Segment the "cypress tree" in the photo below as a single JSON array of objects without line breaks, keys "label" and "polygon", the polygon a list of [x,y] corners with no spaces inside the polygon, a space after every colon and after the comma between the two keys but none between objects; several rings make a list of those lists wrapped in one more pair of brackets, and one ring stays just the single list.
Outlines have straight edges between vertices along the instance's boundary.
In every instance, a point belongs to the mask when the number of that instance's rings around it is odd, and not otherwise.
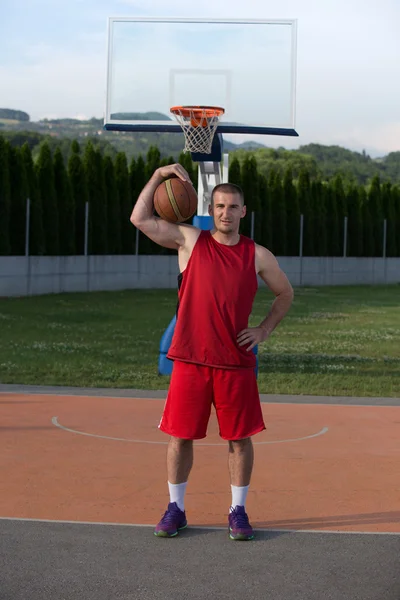
[{"label": "cypress tree", "polygon": [[395,225],[395,229],[397,237],[396,250],[396,255],[394,256],[400,257],[400,241],[398,236],[400,231],[400,187],[396,185],[392,187],[391,192],[391,196],[393,204],[394,214]]},{"label": "cypress tree", "polygon": [[46,255],[55,256],[59,255],[59,222],[57,202],[55,189],[53,161],[49,145],[46,141],[41,146],[39,156],[36,165],[36,169],[39,191],[42,200],[43,218],[43,223],[45,235],[45,239]]},{"label": "cypress tree", "polygon": [[242,187],[244,195],[244,200],[246,207],[246,214],[241,223],[241,232],[250,238],[251,232],[251,214],[254,210],[255,223],[260,214],[260,207],[258,181],[258,176],[257,163],[255,157],[247,155],[244,161],[241,172],[242,176]]},{"label": "cypress tree", "polygon": [[297,186],[297,190],[299,202],[300,213],[304,215],[303,249],[303,256],[314,256],[314,238],[313,223],[311,211],[311,189],[309,172],[304,167],[300,171]]},{"label": "cypress tree", "polygon": [[73,140],[71,144],[71,148],[70,149],[71,153],[76,154],[80,154],[81,152],[80,145],[78,141],[77,140]]},{"label": "cypress tree", "polygon": [[275,253],[279,256],[286,256],[287,252],[287,223],[286,200],[284,193],[280,172],[278,171],[275,178],[274,185],[275,210],[274,219],[274,228],[276,244],[275,245]]},{"label": "cypress tree", "polygon": [[361,207],[362,214],[363,230],[363,255],[366,257],[373,257],[375,252],[374,231],[371,215],[368,196],[366,191],[364,187],[360,185],[359,191],[359,195]]},{"label": "cypress tree", "polygon": [[59,216],[60,246],[60,255],[74,255],[76,251],[75,248],[75,212],[74,199],[71,188],[71,184],[65,167],[64,160],[61,150],[57,148],[54,154],[54,176],[57,201]]},{"label": "cypress tree", "polygon": [[326,212],[326,199],[324,186],[320,180],[312,181],[311,188],[311,207],[313,226],[313,230],[315,233],[315,241],[314,248],[315,256],[321,256],[323,257],[327,255],[327,235]]},{"label": "cypress tree", "polygon": [[30,202],[30,221],[29,244],[29,253],[32,255],[45,255],[45,235],[43,223],[43,214],[41,197],[39,192],[36,169],[35,169],[29,144],[25,142],[21,149],[21,155],[25,168],[27,183],[27,191]]},{"label": "cypress tree", "polygon": [[328,256],[338,257],[342,255],[343,248],[340,247],[339,231],[339,227],[337,209],[336,196],[334,184],[331,180],[326,187],[326,211],[327,233],[327,250]]},{"label": "cypress tree", "polygon": [[259,182],[258,189],[259,187],[260,209],[260,216],[258,220],[260,221],[260,243],[271,251],[272,251],[272,229],[273,225],[271,201],[271,196],[267,179],[265,175],[260,174],[258,177]]},{"label": "cypress tree", "polygon": [[387,233],[386,256],[395,257],[397,253],[396,224],[396,214],[394,202],[394,196],[392,193],[392,185],[389,181],[382,185],[382,192],[381,196],[382,200],[382,211],[383,217],[387,222]]},{"label": "cypress tree", "polygon": [[288,256],[298,256],[299,252],[300,232],[300,213],[299,202],[296,188],[293,184],[293,176],[291,167],[290,166],[285,170],[283,184],[283,190],[285,198],[287,210],[287,252]]},{"label": "cypress tree", "polygon": [[368,193],[368,200],[373,232],[373,237],[371,249],[373,249],[372,256],[382,256],[383,248],[383,213],[382,209],[381,186],[379,176],[375,176],[372,180]]},{"label": "cypress tree", "polygon": [[[132,195],[130,187],[130,176],[126,156],[124,152],[119,152],[116,157],[115,162],[115,175],[118,194],[120,207],[121,239],[121,250],[123,254],[132,254],[134,249],[134,239],[135,239],[133,227],[130,221],[130,217],[133,208]],[[138,180],[138,163],[136,164],[136,183]]]},{"label": "cypress tree", "polygon": [[347,215],[346,198],[341,175],[337,174],[333,180],[333,188],[335,200],[337,216],[338,228],[338,235],[337,250],[340,256],[343,254],[344,235],[344,219]]},{"label": "cypress tree", "polygon": [[95,149],[91,141],[89,141],[85,149],[84,158],[84,165],[87,183],[89,207],[89,250],[90,254],[103,254],[107,252],[106,205],[104,177],[101,156]]},{"label": "cypress tree", "polygon": [[148,181],[152,176],[156,169],[160,168],[161,156],[159,149],[155,146],[150,146],[150,147],[147,153],[146,168],[146,181]]},{"label": "cypress tree", "polygon": [[[88,200],[88,192],[85,169],[81,157],[78,152],[74,151],[70,154],[68,162],[68,176],[71,188],[72,204],[74,207],[75,217],[74,224],[75,252],[79,255],[84,253],[85,218],[85,207]],[[74,149],[74,141],[72,146]]]},{"label": "cypress tree", "polygon": [[28,194],[28,189],[25,166],[21,156],[21,150],[17,147],[11,147],[9,154],[10,184],[11,212],[10,210],[10,233],[11,255],[23,255],[25,251],[26,227],[27,200]]},{"label": "cypress tree", "polygon": [[108,227],[107,231],[108,239],[108,254],[120,254],[122,245],[121,234],[121,210],[117,185],[115,175],[114,165],[110,156],[106,156],[104,159],[104,167],[105,181],[107,200],[107,217]]},{"label": "cypress tree", "polygon": [[195,187],[195,189],[197,189],[197,185],[195,186],[195,182],[197,169],[195,165],[192,160],[191,155],[190,153],[181,152],[178,159],[178,163],[182,165],[185,169],[189,175],[191,181]]},{"label": "cypress tree", "polygon": [[361,197],[358,188],[353,184],[348,187],[346,202],[347,202],[348,218],[348,256],[355,257],[363,257],[363,229],[362,216]]},{"label": "cypress tree", "polygon": [[9,155],[10,147],[8,142],[0,135],[0,255],[9,255],[11,250],[10,236],[11,206],[10,176],[9,163]]},{"label": "cypress tree", "polygon": [[242,186],[241,173],[241,168],[240,163],[236,156],[235,155],[229,165],[229,170],[228,179],[230,183],[237,185],[240,187]]}]

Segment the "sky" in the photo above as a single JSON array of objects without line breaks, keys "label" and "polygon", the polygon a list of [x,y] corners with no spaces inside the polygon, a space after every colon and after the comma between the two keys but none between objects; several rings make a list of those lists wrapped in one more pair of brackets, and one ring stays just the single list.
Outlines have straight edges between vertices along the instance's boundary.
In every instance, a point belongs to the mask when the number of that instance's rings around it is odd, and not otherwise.
[{"label": "sky", "polygon": [[[296,128],[299,138],[271,136],[256,140],[270,147],[296,148],[307,143],[335,144],[377,156],[400,150],[400,37],[398,33],[400,18],[400,0],[283,0],[272,2],[268,0],[203,0],[199,3],[190,3],[184,0],[2,0],[0,27],[0,107],[18,109],[28,113],[32,119],[71,117],[79,118],[104,117],[106,89],[107,21],[109,16],[200,17],[270,19],[298,19],[296,105]],[[165,48],[159,47],[159,63],[165,60]],[[234,141],[247,141],[248,137],[230,138]],[[247,50],[249,62],[252,58],[250,46]]]}]

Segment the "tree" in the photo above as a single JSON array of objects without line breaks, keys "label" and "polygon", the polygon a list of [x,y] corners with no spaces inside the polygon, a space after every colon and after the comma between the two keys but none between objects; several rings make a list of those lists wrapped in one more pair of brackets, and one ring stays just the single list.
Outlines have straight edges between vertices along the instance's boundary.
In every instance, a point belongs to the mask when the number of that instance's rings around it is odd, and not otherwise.
[{"label": "tree", "polygon": [[43,216],[43,221],[45,236],[46,255],[55,256],[59,255],[59,219],[54,180],[54,172],[53,161],[49,145],[45,142],[41,147],[36,167],[39,191],[42,200]]},{"label": "tree", "polygon": [[382,204],[382,214],[384,219],[386,219],[387,227],[386,255],[390,257],[395,257],[397,254],[396,217],[396,211],[394,201],[394,194],[392,194],[392,186],[390,182],[382,184],[381,196]]},{"label": "tree", "polygon": [[314,251],[316,256],[327,256],[327,234],[326,211],[326,200],[325,187],[320,180],[316,180],[311,183],[311,206],[313,229],[315,233],[314,246]]},{"label": "tree", "polygon": [[371,215],[368,196],[364,187],[360,185],[359,190],[359,199],[361,207],[362,214],[363,232],[363,255],[366,257],[371,257],[375,256],[375,249],[374,230]]},{"label": "tree", "polygon": [[273,171],[271,170],[268,182],[268,186],[270,194],[271,210],[273,237],[273,244],[272,246],[274,254],[285,257],[287,248],[287,220],[285,196],[279,171]]},{"label": "tree", "polygon": [[373,237],[371,241],[372,256],[382,256],[383,250],[383,214],[382,210],[381,187],[380,178],[377,174],[372,180],[368,193],[368,201],[373,233]]},{"label": "tree", "polygon": [[271,201],[271,196],[267,179],[265,175],[259,174],[258,177],[258,184],[260,203],[260,214],[258,220],[260,223],[260,243],[271,251],[272,251],[272,231],[273,225]]},{"label": "tree", "polygon": [[54,154],[54,177],[59,217],[60,245],[60,255],[73,255],[76,253],[75,246],[75,210],[74,199],[71,188],[71,184],[66,171],[63,156],[59,147]]},{"label": "tree", "polygon": [[121,237],[121,250],[123,254],[132,254],[134,247],[134,232],[132,224],[130,222],[130,217],[133,208],[132,197],[130,186],[130,180],[126,155],[122,152],[119,152],[116,157],[115,162],[115,175],[120,207]]},{"label": "tree", "polygon": [[247,156],[242,167],[242,186],[246,208],[246,216],[242,219],[241,228],[243,234],[250,237],[251,233],[251,213],[255,212],[255,219],[260,216],[260,206],[258,182],[258,172],[256,159],[252,156]]},{"label": "tree", "polygon": [[363,229],[362,212],[361,197],[357,186],[353,184],[348,187],[346,200],[348,213],[348,232],[347,255],[353,257],[363,257]]},{"label": "tree", "polygon": [[9,162],[9,153],[10,147],[8,142],[0,135],[0,255],[9,255],[11,247],[10,242],[10,212],[11,208],[10,204],[11,200],[10,195]]},{"label": "tree", "polygon": [[88,190],[85,169],[81,157],[78,152],[74,151],[70,155],[68,162],[68,176],[71,189],[72,203],[75,209],[75,221],[74,225],[75,239],[75,251],[78,255],[84,253],[85,227],[85,207],[88,200]]},{"label": "tree", "polygon": [[107,213],[104,176],[102,161],[102,157],[99,151],[95,150],[92,143],[90,141],[85,148],[84,159],[84,164],[88,189],[89,213],[89,253],[99,255],[107,253]]},{"label": "tree", "polygon": [[300,210],[296,187],[293,184],[293,176],[291,167],[289,167],[285,170],[283,184],[283,191],[286,203],[287,221],[287,254],[290,256],[298,256],[299,252],[300,218]]},{"label": "tree", "polygon": [[230,183],[237,185],[240,187],[242,186],[241,173],[241,168],[240,163],[236,156],[234,156],[229,165],[229,170],[228,179]]},{"label": "tree", "polygon": [[149,180],[152,176],[155,170],[160,167],[161,157],[160,150],[155,146],[150,146],[150,147],[147,153],[146,172],[146,179]]},{"label": "tree", "polygon": [[104,167],[105,181],[107,200],[107,214],[108,230],[107,228],[108,241],[107,245],[109,254],[121,254],[121,212],[119,195],[115,175],[114,165],[110,156],[106,156],[104,159]]},{"label": "tree", "polygon": [[348,216],[347,212],[345,191],[344,190],[342,178],[340,174],[336,174],[333,180],[333,191],[335,199],[334,201],[336,206],[338,229],[338,236],[337,249],[341,255],[343,251],[344,237],[344,220],[346,216]]},{"label": "tree", "polygon": [[297,191],[299,202],[300,213],[304,215],[303,251],[303,256],[314,256],[314,240],[313,221],[311,211],[311,189],[309,172],[305,169],[301,169],[297,185]]},{"label": "tree", "polygon": [[77,140],[73,140],[71,144],[71,148],[70,149],[71,153],[76,154],[80,154],[81,151],[79,142]]},{"label": "tree", "polygon": [[21,155],[25,169],[27,184],[27,191],[30,202],[30,216],[29,239],[29,251],[30,255],[45,255],[45,235],[43,223],[43,217],[42,202],[38,187],[37,174],[35,169],[29,144],[25,142],[21,149]]},{"label": "tree", "polygon": [[21,156],[21,152],[19,148],[10,148],[9,156],[11,204],[10,219],[10,235],[11,251],[12,255],[23,255],[25,252],[26,228],[27,203],[28,193],[28,189],[25,166]]},{"label": "tree", "polygon": [[339,235],[339,223],[337,209],[336,196],[334,182],[331,180],[327,185],[325,190],[326,198],[326,212],[327,234],[327,250],[328,256],[332,256],[334,257],[341,256],[343,252],[343,247]]}]

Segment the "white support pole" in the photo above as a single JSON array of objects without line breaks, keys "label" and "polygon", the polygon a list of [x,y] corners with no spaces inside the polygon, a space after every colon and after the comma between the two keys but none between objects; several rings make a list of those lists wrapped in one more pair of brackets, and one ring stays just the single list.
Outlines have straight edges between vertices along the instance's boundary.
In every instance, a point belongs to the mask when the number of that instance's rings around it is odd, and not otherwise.
[{"label": "white support pole", "polygon": [[343,258],[346,258],[347,254],[347,244],[348,224],[348,218],[346,215],[344,218],[344,232],[343,251]]}]

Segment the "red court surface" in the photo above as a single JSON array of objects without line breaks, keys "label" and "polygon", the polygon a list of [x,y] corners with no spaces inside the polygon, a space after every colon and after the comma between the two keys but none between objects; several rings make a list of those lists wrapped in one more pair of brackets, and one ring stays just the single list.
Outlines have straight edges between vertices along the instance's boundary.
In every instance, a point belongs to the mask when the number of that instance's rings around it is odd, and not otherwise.
[{"label": "red court surface", "polygon": [[[165,462],[168,437],[157,429],[165,400],[62,395],[1,393],[0,398],[0,517],[114,523],[155,524],[165,510],[168,500]],[[399,407],[262,403],[267,430],[255,437],[255,465],[247,506],[252,525],[259,528],[353,532],[400,532],[400,412]],[[230,500],[230,485],[227,467],[227,443],[219,438],[216,420],[212,414],[207,439],[195,442],[195,460],[186,495],[186,511],[191,525],[225,527]]]}]

